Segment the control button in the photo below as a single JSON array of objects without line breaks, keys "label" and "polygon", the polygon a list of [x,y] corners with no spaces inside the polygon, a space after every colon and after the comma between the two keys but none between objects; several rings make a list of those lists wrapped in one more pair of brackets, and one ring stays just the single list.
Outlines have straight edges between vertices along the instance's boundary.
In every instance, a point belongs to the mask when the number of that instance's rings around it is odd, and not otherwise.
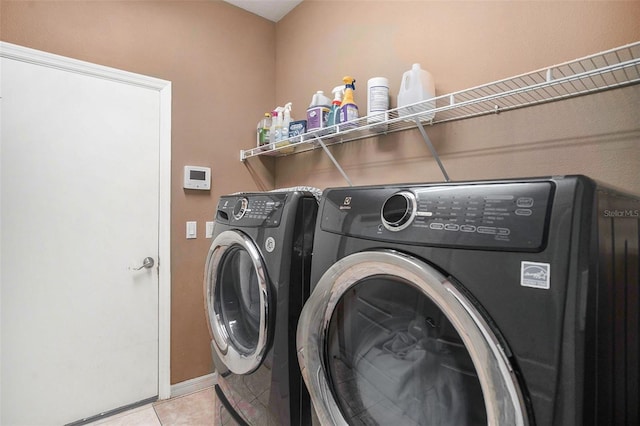
[{"label": "control button", "polygon": [[249,203],[247,199],[245,198],[241,198],[236,201],[233,211],[233,215],[236,220],[239,220],[246,214]]},{"label": "control button", "polygon": [[530,209],[516,209],[515,212],[516,215],[521,216],[531,216],[532,214],[532,210]]},{"label": "control button", "polygon": [[460,228],[461,231],[464,232],[474,232],[476,231],[476,227],[472,225],[461,225]]},{"label": "control button", "polygon": [[528,208],[529,208],[533,207],[534,203],[534,202],[533,198],[529,197],[522,197],[517,199],[516,203],[517,207]]},{"label": "control button", "polygon": [[497,233],[497,229],[495,227],[491,227],[481,226],[477,228],[477,231],[478,233],[495,235]]},{"label": "control button", "polygon": [[416,216],[421,217],[429,217],[433,216],[433,212],[429,211],[417,211],[416,214]]},{"label": "control button", "polygon": [[437,230],[443,230],[444,228],[444,224],[442,223],[434,222],[429,225],[430,229]]},{"label": "control button", "polygon": [[459,229],[459,225],[455,224],[446,224],[444,228],[445,230],[450,231],[458,231]]},{"label": "control button", "polygon": [[506,228],[498,228],[498,235],[502,236],[506,236],[510,235],[510,229]]},{"label": "control button", "polygon": [[383,205],[381,211],[381,217],[383,225],[390,231],[399,231],[404,229],[410,225],[416,215],[417,205],[417,201],[415,195],[408,191],[401,191],[388,198]]},{"label": "control button", "polygon": [[484,197],[485,200],[489,202],[498,201],[508,201],[513,200],[514,196],[512,195],[503,195],[495,194],[493,195],[488,195]]}]

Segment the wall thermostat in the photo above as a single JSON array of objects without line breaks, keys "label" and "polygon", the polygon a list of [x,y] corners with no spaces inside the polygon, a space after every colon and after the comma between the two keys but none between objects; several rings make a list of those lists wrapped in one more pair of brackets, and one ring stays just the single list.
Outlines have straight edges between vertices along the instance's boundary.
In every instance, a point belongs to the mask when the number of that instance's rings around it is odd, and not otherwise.
[{"label": "wall thermostat", "polygon": [[184,181],[183,186],[185,189],[210,190],[211,184],[211,169],[207,167],[191,166],[184,166]]}]

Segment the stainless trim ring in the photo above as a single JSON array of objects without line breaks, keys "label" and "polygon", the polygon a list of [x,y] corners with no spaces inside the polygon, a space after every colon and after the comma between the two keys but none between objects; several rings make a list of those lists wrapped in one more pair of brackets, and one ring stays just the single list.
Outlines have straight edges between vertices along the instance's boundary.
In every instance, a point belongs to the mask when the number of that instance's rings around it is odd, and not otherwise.
[{"label": "stainless trim ring", "polygon": [[[258,250],[252,240],[240,231],[230,231],[221,232],[213,241],[207,257],[204,286],[207,322],[213,341],[213,346],[217,354],[231,372],[238,374],[246,374],[250,373],[259,367],[266,353],[268,338],[269,296],[268,282],[265,268]],[[258,339],[255,350],[249,354],[239,351],[230,340],[227,328],[223,321],[221,313],[216,310],[215,296],[220,272],[220,262],[225,258],[225,253],[234,246],[239,247],[249,254],[256,274],[259,288],[260,316]]]}]

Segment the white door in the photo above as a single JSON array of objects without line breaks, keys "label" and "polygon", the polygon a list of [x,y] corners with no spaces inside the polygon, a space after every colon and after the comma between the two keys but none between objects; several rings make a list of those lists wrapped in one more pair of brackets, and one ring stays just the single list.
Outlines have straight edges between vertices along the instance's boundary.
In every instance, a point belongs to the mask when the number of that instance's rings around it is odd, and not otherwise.
[{"label": "white door", "polygon": [[[65,424],[159,395],[159,357],[163,343],[159,341],[159,310],[160,300],[158,263],[161,246],[162,177],[167,171],[161,168],[165,113],[159,88],[126,81],[129,75],[85,64],[71,71],[45,54],[45,65],[3,55],[1,74],[2,106],[1,153],[1,252],[2,424]],[[147,256],[153,259],[155,266],[136,270]]]}]

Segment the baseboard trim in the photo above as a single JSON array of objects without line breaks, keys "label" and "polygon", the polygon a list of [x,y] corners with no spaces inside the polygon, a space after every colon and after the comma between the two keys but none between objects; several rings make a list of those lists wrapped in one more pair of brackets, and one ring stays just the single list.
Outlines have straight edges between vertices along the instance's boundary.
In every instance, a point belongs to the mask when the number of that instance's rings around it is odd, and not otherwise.
[{"label": "baseboard trim", "polygon": [[196,392],[203,389],[214,386],[217,382],[217,374],[216,372],[203,376],[198,377],[191,379],[178,383],[171,385],[171,398],[184,395],[191,393]]}]

